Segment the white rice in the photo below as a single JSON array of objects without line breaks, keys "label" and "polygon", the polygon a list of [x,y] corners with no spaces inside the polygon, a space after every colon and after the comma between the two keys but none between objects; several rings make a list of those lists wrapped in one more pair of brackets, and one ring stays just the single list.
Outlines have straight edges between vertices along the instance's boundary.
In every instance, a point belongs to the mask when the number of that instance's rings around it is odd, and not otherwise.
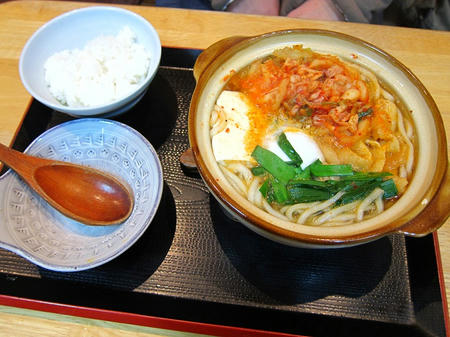
[{"label": "white rice", "polygon": [[88,42],[83,49],[65,50],[56,53],[49,57],[44,66],[45,78],[51,94],[62,104],[72,107],[89,107],[103,105],[117,100],[127,95],[140,85],[147,75],[150,62],[150,55],[143,45],[136,42],[136,36],[129,27],[125,26],[116,36],[100,36]]}]

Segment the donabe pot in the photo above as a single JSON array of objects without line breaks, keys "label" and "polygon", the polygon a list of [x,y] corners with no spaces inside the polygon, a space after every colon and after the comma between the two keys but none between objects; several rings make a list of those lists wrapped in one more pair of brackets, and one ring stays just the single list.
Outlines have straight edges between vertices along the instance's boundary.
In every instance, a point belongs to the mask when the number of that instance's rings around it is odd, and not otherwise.
[{"label": "donabe pot", "polygon": [[[198,81],[192,97],[189,116],[189,138],[198,171],[212,194],[218,201],[234,218],[260,235],[278,242],[294,246],[320,248],[351,246],[374,240],[392,233],[399,232],[413,236],[422,236],[436,230],[443,224],[450,214],[450,183],[449,179],[446,137],[441,115],[429,92],[411,71],[392,56],[365,41],[346,35],[330,31],[314,30],[289,30],[269,33],[253,37],[232,37],[213,44],[200,55],[194,67],[194,77]],[[399,98],[410,112],[416,129],[417,143],[415,170],[407,189],[394,205],[377,216],[355,224],[332,227],[320,227],[301,225],[278,219],[255,206],[235,191],[221,171],[214,157],[211,144],[209,121],[215,102],[232,74],[238,71],[256,59],[269,55],[275,50],[296,44],[300,44],[319,53],[336,55],[370,70]]]}]

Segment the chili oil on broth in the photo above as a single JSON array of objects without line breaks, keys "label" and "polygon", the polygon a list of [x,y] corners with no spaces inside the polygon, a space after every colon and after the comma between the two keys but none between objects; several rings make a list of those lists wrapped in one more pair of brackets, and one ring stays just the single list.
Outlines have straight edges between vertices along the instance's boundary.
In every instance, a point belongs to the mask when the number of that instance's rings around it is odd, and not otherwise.
[{"label": "chili oil on broth", "polygon": [[[300,224],[319,226],[346,225],[371,218],[391,206],[405,190],[413,174],[416,144],[414,125],[404,106],[372,72],[355,64],[332,55],[319,54],[298,45],[274,51],[271,55],[255,61],[233,74],[221,93],[211,114],[210,133],[214,155],[225,177],[238,192],[256,206],[281,219]],[[360,200],[339,205],[340,200],[347,192],[339,191],[326,200],[285,204],[266,201],[259,190],[264,181],[264,177],[253,175],[251,170],[258,164],[250,154],[258,144],[282,157],[283,153],[276,144],[276,138],[282,131],[292,139],[302,135],[294,148],[301,156],[309,159],[308,165],[318,159],[325,164],[337,165],[350,164],[356,172],[390,172],[399,192],[397,197],[385,201],[379,188]]]}]

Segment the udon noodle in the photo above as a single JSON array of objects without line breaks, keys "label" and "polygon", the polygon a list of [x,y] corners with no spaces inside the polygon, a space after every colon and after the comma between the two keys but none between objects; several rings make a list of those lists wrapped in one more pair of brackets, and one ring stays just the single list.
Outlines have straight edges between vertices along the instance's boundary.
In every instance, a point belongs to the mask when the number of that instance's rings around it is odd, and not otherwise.
[{"label": "udon noodle", "polygon": [[[329,197],[297,202],[290,197],[281,201],[271,197],[265,186],[268,181],[278,185],[277,178],[270,177],[270,173],[255,174],[255,168],[261,165],[255,157],[237,160],[218,160],[219,166],[233,187],[253,204],[276,217],[301,224],[317,226],[333,226],[354,223],[375,216],[394,203],[406,189],[414,168],[414,145],[415,135],[412,121],[398,100],[382,86],[377,78],[371,71],[332,55],[323,55],[297,45],[274,51],[270,56],[255,61],[232,75],[224,90],[238,92],[249,107],[248,116],[249,127],[245,134],[245,146],[250,154],[258,146],[264,147],[264,139],[271,134],[277,135],[288,129],[297,129],[310,137],[318,146],[322,154],[322,165],[351,166],[352,173],[341,175],[317,176],[311,172],[306,178],[304,174],[309,168],[296,168],[296,176],[291,178],[282,188],[292,189],[294,185],[308,184],[312,189],[331,185],[335,190],[327,192]],[[210,125],[211,138],[227,129],[229,123],[221,105],[217,103],[211,114]],[[364,175],[379,181],[355,198],[348,197],[362,185],[357,178]],[[389,180],[393,183],[395,193],[388,196],[383,183]],[[343,180],[349,181],[348,185],[342,184]],[[339,190],[334,186],[345,186]],[[294,162],[287,165],[295,166]]]}]

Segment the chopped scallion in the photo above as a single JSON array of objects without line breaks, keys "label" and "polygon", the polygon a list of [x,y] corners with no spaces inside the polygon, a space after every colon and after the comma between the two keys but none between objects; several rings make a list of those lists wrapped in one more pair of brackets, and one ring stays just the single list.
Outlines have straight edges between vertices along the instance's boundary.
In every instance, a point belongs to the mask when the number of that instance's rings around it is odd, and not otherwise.
[{"label": "chopped scallion", "polygon": [[296,172],[294,167],[287,164],[280,158],[270,151],[263,148],[257,145],[252,153],[252,156],[258,163],[261,166],[266,170],[274,177],[279,181],[285,184],[294,177]]},{"label": "chopped scallion", "polygon": [[274,200],[279,204],[283,204],[287,202],[289,198],[288,192],[286,188],[286,185],[282,183],[275,179],[271,179],[269,180],[270,184],[269,184],[272,190]]},{"label": "chopped scallion", "polygon": [[254,176],[259,176],[265,174],[267,172],[264,168],[260,166],[255,166],[257,167],[253,167],[252,166],[251,171]]},{"label": "chopped scallion", "polygon": [[394,181],[393,179],[389,179],[382,182],[379,187],[383,189],[384,191],[383,199],[389,199],[394,197],[398,195],[398,191]]},{"label": "chopped scallion", "polygon": [[377,187],[379,187],[382,182],[381,180],[373,180],[375,181],[365,182],[361,183],[363,184],[357,185],[355,183],[355,187],[343,195],[339,202],[341,204],[346,204],[357,200],[361,200],[363,199],[369,194]]},{"label": "chopped scallion", "polygon": [[330,198],[331,196],[330,192],[323,190],[313,188],[301,187],[292,186],[288,186],[287,190],[289,194],[292,203],[309,202],[326,200]]},{"label": "chopped scallion", "polygon": [[311,172],[314,176],[321,177],[340,176],[344,176],[353,175],[354,173],[351,165],[329,165],[319,164],[315,162],[311,166]]},{"label": "chopped scallion", "polygon": [[287,138],[285,134],[286,133],[281,133],[278,139],[277,143],[278,145],[281,149],[289,158],[291,160],[297,165],[301,165],[303,161],[299,155],[295,150]]}]

